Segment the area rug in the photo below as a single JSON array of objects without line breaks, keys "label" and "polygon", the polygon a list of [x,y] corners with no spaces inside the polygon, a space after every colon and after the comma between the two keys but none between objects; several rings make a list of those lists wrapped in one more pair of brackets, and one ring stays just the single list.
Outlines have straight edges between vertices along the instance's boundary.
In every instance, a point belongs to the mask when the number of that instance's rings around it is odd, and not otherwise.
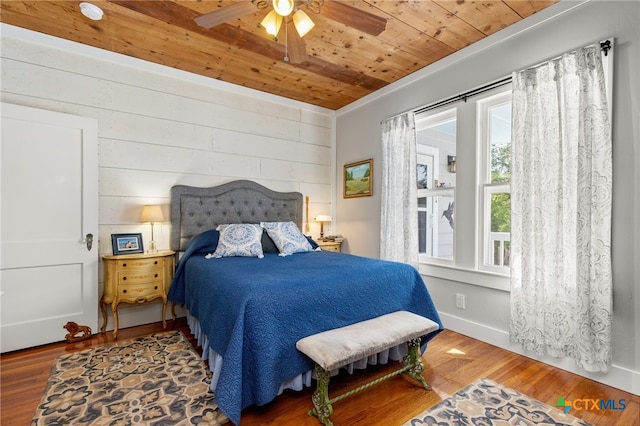
[{"label": "area rug", "polygon": [[504,426],[563,425],[590,426],[590,425],[564,412],[560,409],[550,406],[497,383],[484,377],[407,422],[402,426],[443,426],[450,425],[454,426],[471,425],[484,426],[497,425]]},{"label": "area rug", "polygon": [[179,330],[151,335],[124,342],[62,355],[55,360],[45,392],[32,421],[32,425],[179,425],[205,424],[211,426],[223,425],[229,420],[216,406],[214,393],[209,390],[210,372],[198,354]]}]

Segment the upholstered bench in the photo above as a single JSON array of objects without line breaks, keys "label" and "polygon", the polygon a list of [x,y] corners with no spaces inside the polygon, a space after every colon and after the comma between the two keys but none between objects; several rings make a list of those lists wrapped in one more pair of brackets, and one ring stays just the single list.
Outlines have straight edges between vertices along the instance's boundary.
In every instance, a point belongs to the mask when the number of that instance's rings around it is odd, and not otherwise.
[{"label": "upholstered bench", "polygon": [[[438,324],[424,317],[405,311],[398,311],[392,313],[343,327],[323,332],[300,339],[296,344],[296,348],[314,361],[317,384],[317,388],[312,397],[314,408],[308,414],[315,415],[322,424],[329,426],[333,424],[329,419],[333,411],[332,404],[380,382],[400,374],[405,373],[415,379],[426,389],[431,389],[422,376],[423,366],[420,354],[421,337],[439,329]],[[403,359],[403,367],[335,398],[329,400],[328,387],[331,371],[406,342],[409,344],[409,352]]]}]

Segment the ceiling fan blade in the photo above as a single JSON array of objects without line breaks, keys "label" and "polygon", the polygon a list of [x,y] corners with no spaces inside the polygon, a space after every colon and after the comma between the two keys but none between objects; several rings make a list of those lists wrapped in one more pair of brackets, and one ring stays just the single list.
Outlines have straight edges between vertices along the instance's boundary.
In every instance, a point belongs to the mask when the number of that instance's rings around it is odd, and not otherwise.
[{"label": "ceiling fan blade", "polygon": [[250,1],[241,1],[206,14],[199,16],[194,19],[197,24],[205,28],[211,28],[234,19],[244,16],[257,10],[255,5]]},{"label": "ceiling fan blade", "polygon": [[386,27],[387,19],[374,14],[337,1],[325,1],[320,12],[322,16],[341,23],[350,27],[374,36],[378,35],[384,31]]},{"label": "ceiling fan blade", "polygon": [[289,62],[295,64],[301,63],[307,60],[306,45],[303,39],[300,37],[291,20],[288,21],[286,31],[287,29],[286,38],[287,48],[288,52]]}]

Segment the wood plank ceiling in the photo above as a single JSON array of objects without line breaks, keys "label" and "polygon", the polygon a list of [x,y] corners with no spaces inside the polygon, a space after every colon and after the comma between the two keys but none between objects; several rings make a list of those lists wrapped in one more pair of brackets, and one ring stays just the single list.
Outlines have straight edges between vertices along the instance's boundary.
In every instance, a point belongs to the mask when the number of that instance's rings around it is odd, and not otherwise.
[{"label": "wood plank ceiling", "polygon": [[[2,0],[0,4],[0,21],[9,24],[81,43],[334,110],[341,108],[387,85],[531,15],[560,0],[408,0],[326,0],[319,14],[308,13],[316,25],[303,39],[305,55],[298,63],[283,60],[290,48],[290,42],[285,47],[284,24],[276,42],[259,24],[270,8],[252,11],[242,16],[208,29],[198,25],[195,18],[233,4],[251,0],[175,0],[171,1],[115,0],[89,0],[104,11],[104,18],[99,21],[90,20],[80,13],[79,1],[57,0]],[[349,13],[349,6],[387,20],[384,31],[373,36],[361,14]],[[307,6],[298,0],[300,8]]]}]

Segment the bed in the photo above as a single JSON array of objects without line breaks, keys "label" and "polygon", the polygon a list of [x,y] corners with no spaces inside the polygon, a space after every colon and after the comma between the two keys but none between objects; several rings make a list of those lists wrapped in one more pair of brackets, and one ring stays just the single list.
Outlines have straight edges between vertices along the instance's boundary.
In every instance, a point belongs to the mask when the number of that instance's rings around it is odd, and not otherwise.
[{"label": "bed", "polygon": [[[251,181],[236,181],[211,188],[200,188],[178,185],[171,189],[171,249],[181,254],[169,294],[169,301],[183,305],[188,313],[189,326],[197,339],[213,373],[211,386],[215,391],[218,405],[234,424],[239,425],[241,410],[250,405],[262,405],[271,401],[286,388],[298,390],[311,384],[312,361],[296,350],[295,341],[312,334],[362,321],[395,311],[406,310],[426,317],[438,323],[441,329],[423,338],[423,348],[443,327],[422,278],[414,268],[404,264],[315,249],[313,242],[308,241],[312,249],[283,256],[277,233],[272,240],[261,228],[261,255],[213,257],[224,244],[222,235],[235,224],[244,224],[244,228],[253,228],[255,224],[294,224],[298,231],[302,227],[303,196],[296,192],[277,192]],[[348,369],[365,368],[367,364],[385,363],[389,359],[400,360],[407,350],[402,345],[350,365]]]}]

